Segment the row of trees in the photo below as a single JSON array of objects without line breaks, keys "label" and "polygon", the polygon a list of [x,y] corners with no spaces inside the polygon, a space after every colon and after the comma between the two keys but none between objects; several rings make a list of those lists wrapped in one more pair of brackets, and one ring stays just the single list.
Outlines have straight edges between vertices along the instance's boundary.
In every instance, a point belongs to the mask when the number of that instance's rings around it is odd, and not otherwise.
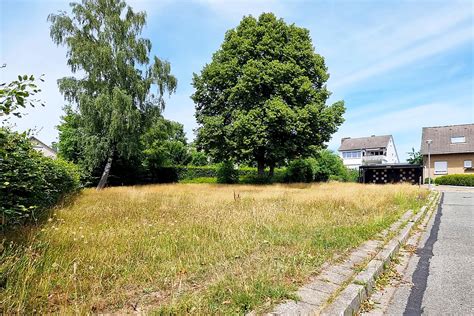
[{"label": "row of trees", "polygon": [[75,76],[58,79],[59,89],[68,103],[60,126],[59,151],[62,156],[81,165],[88,175],[101,175],[97,188],[104,187],[113,165],[124,166],[139,166],[150,169],[173,164],[203,164],[211,160],[218,162],[229,161],[258,167],[258,175],[263,176],[267,166],[272,177],[275,167],[287,165],[292,160],[309,157],[320,150],[342,123],[345,109],[343,100],[327,106],[330,93],[325,86],[329,76],[323,57],[315,52],[308,30],[289,24],[269,13],[257,18],[246,16],[237,27],[228,31],[220,48],[213,56],[212,61],[193,77],[194,93],[192,97],[196,105],[196,119],[198,123],[195,146],[190,148],[186,142],[182,125],[166,120],[162,114],[165,107],[165,97],[176,91],[177,81],[171,72],[170,63],[150,54],[151,41],[140,36],[146,21],[146,13],[133,11],[123,0],[85,0],[80,3],[71,3],[71,13],[51,14],[48,18],[51,24],[50,34],[53,42],[67,47],[67,62]]},{"label": "row of trees", "polygon": [[[209,157],[203,152],[197,150],[194,143],[188,143],[185,134],[182,124],[165,119],[162,115],[157,113],[147,127],[143,129],[141,134],[138,138],[135,150],[126,158],[117,155],[116,160],[120,162],[123,167],[133,168],[133,166],[145,168],[149,170],[176,165],[190,165],[201,166],[208,165],[211,161]],[[59,142],[57,146],[60,157],[73,162],[83,167],[86,173],[93,176],[100,171],[100,164],[97,164],[95,159],[88,158],[90,154],[89,149],[86,145],[88,136],[83,126],[84,120],[79,111],[75,110],[72,106],[66,106],[64,110],[66,114],[62,116],[61,121],[57,128],[59,132]]]}]

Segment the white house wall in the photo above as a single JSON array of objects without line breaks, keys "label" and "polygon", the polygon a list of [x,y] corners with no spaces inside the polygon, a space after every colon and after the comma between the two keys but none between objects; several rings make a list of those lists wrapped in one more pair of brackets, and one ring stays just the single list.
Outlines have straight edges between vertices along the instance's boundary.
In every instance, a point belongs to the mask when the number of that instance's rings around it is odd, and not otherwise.
[{"label": "white house wall", "polygon": [[339,155],[343,161],[344,166],[345,166],[351,169],[358,169],[362,164],[362,154],[360,158],[344,158],[343,156],[343,152],[339,152]]},{"label": "white house wall", "polygon": [[399,160],[395,145],[393,141],[393,138],[390,138],[387,148],[386,157],[387,163],[399,163]]}]

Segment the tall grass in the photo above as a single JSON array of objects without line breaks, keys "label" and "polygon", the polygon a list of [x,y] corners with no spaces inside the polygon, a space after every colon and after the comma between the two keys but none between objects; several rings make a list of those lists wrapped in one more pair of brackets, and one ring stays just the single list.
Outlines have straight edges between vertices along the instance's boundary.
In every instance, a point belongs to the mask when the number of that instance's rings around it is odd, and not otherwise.
[{"label": "tall grass", "polygon": [[181,184],[110,188],[102,191],[85,190],[69,205],[55,210],[53,216],[44,226],[32,231],[23,245],[5,242],[0,265],[2,276],[1,301],[4,313],[81,313],[151,311],[166,313],[179,313],[217,314],[240,313],[253,309],[262,310],[283,299],[293,297],[294,290],[320,269],[321,265],[336,253],[341,253],[374,236],[393,222],[407,209],[420,207],[426,200],[427,191],[406,185],[383,186],[332,183],[320,185],[280,185],[264,186],[193,184]]}]

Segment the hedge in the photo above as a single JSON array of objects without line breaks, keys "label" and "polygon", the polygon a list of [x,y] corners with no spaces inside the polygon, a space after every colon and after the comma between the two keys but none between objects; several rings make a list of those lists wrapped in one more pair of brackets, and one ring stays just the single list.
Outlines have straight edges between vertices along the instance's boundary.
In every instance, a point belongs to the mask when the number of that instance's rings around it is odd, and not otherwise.
[{"label": "hedge", "polygon": [[473,186],[474,188],[474,174],[454,174],[452,175],[448,175],[442,176],[435,178],[435,184],[439,185],[443,185],[464,186]]},{"label": "hedge", "polygon": [[315,173],[317,169],[317,161],[313,158],[308,158],[306,159],[299,159],[291,161],[288,167],[287,172],[287,178],[289,182],[307,182],[307,183],[315,181]]},{"label": "hedge", "polygon": [[45,157],[33,148],[26,134],[13,132],[5,128],[0,128],[0,212],[2,217],[1,222],[2,229],[17,224],[22,224],[29,221],[36,221],[44,211],[54,205],[65,195],[79,188],[80,182],[80,176],[78,168],[72,164],[60,159],[55,160]]},{"label": "hedge", "polygon": [[[144,184],[181,182],[192,183],[190,180],[204,178],[209,179],[218,177],[218,165],[212,165],[210,166],[178,166],[153,168],[152,170],[141,170],[141,171],[119,177],[117,177],[113,174],[109,177],[108,184],[110,186],[131,185]],[[258,184],[263,183],[286,182],[286,169],[282,168],[278,168],[274,170],[274,175],[271,179],[267,173],[262,178],[258,176],[257,168],[249,167],[241,167],[238,169],[239,183]],[[208,183],[210,180],[206,180]]]},{"label": "hedge", "polygon": [[171,168],[175,168],[177,173],[178,180],[190,179],[199,178],[204,178],[217,177],[217,166],[213,165],[215,166],[186,166],[168,167]]}]

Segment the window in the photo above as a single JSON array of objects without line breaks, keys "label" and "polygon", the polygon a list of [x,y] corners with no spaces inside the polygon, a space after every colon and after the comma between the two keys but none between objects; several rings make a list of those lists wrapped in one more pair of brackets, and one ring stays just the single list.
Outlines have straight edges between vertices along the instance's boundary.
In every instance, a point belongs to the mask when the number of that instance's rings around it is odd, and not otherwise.
[{"label": "window", "polygon": [[359,151],[346,151],[348,152],[343,152],[343,158],[347,159],[360,158],[361,156],[361,152]]},{"label": "window", "polygon": [[464,168],[469,169],[473,168],[472,167],[472,160],[465,160],[464,163]]},{"label": "window", "polygon": [[459,143],[465,143],[465,137],[463,136],[458,136],[454,137],[451,137],[451,142],[452,144]]},{"label": "window", "polygon": [[447,174],[448,172],[448,165],[446,161],[437,161],[435,162],[434,163],[434,173],[435,175],[442,174]]}]

